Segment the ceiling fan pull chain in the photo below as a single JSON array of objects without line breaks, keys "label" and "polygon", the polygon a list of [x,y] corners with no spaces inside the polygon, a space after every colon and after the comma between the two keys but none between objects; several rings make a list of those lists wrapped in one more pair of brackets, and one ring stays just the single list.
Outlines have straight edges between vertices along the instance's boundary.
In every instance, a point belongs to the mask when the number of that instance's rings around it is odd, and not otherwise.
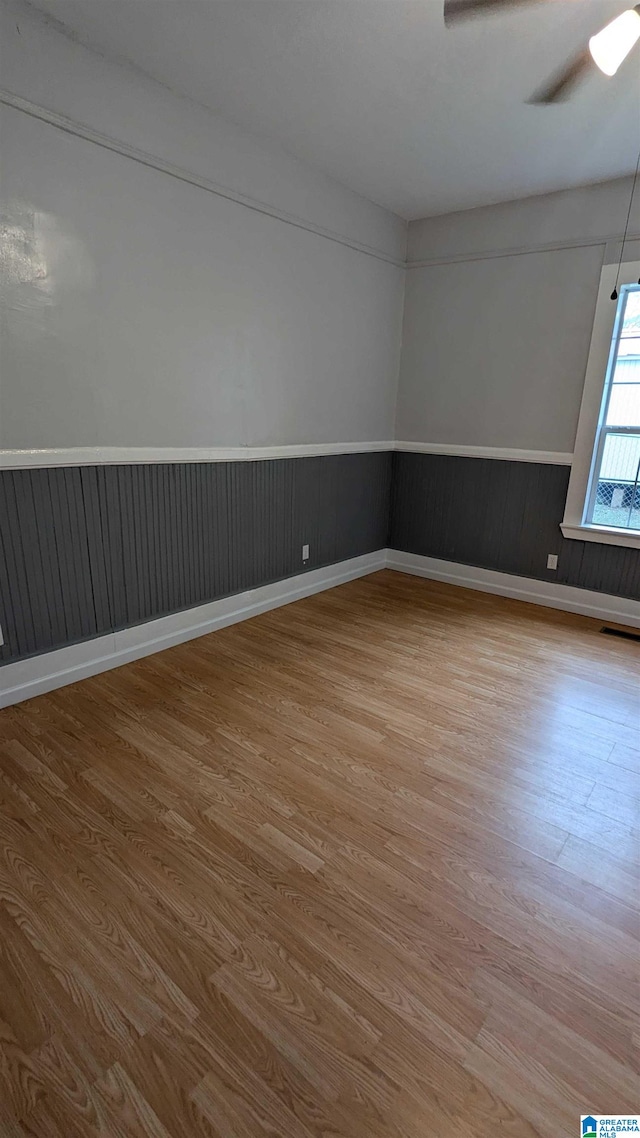
[{"label": "ceiling fan pull chain", "polygon": [[[627,238],[631,213],[640,166],[640,149],[639,151],[632,186],[623,237],[621,247],[615,286],[611,294],[610,299],[614,301],[618,299],[618,287],[622,262],[624,253],[624,249]],[[637,283],[640,284],[640,277]]]}]

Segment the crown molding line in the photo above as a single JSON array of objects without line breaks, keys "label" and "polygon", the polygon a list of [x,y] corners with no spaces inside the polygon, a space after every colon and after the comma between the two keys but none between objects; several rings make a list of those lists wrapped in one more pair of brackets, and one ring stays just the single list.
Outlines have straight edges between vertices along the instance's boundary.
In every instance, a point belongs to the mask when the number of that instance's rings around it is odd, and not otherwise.
[{"label": "crown molding line", "polygon": [[399,268],[405,268],[405,260],[394,257],[383,250],[348,237],[330,229],[312,223],[299,216],[277,208],[267,203],[198,175],[118,139],[95,130],[86,123],[68,117],[24,98],[4,88],[0,88],[0,103],[22,112],[74,136],[78,137],[217,196],[243,206],[253,211],[269,216],[289,225],[309,232]]},{"label": "crown molding line", "polygon": [[0,469],[19,469],[111,465],[241,462],[393,451],[560,465],[571,465],[573,457],[570,453],[518,449],[386,440],[278,445],[272,446],[209,447],[176,448],[168,447],[87,447],[48,449],[0,450]]},{"label": "crown molding line", "polygon": [[[165,161],[157,156],[96,130],[80,120],[75,120],[0,87],[0,103],[29,115],[74,136],[78,137],[191,185],[297,228],[307,231],[396,267],[406,269],[419,269],[466,262],[577,248],[593,247],[622,241],[621,233],[601,235],[588,240],[578,239],[533,245],[464,253],[440,257],[414,260],[395,257],[383,250],[308,221],[299,216],[277,208],[267,203],[198,175],[188,170]],[[640,240],[640,231],[627,234],[627,242]]]},{"label": "crown molding line", "polygon": [[428,443],[409,441],[396,441],[393,448],[397,451],[403,452],[477,458],[545,464],[571,466],[573,461],[573,454],[569,452],[557,452],[523,449],[451,444]]},{"label": "crown molding line", "polygon": [[[603,246],[603,251],[608,244],[622,242],[622,234],[617,234],[607,234],[589,239],[575,239],[532,245],[490,249],[484,251],[468,252],[446,256],[406,261],[405,267],[410,270],[493,259],[522,256],[522,255]],[[625,245],[629,242],[640,240],[640,232],[627,235]]]}]

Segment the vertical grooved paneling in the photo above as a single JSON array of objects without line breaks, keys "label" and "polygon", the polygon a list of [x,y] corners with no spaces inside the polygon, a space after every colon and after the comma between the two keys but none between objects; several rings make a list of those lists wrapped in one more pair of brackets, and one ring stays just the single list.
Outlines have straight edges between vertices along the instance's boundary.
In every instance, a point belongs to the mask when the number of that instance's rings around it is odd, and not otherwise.
[{"label": "vertical grooved paneling", "polygon": [[[569,473],[568,467],[542,464],[413,453],[396,453],[393,457],[393,494],[389,546],[398,550],[569,585],[640,600],[640,551],[629,548],[563,539],[559,526],[564,512]],[[546,570],[547,553],[559,554],[558,571]]]},{"label": "vertical grooved paneling", "polygon": [[105,547],[105,536],[103,528],[105,520],[100,504],[100,493],[98,481],[98,469],[94,467],[81,468],[82,513],[78,517],[79,532],[85,526],[87,535],[89,566],[89,580],[84,583],[92,598],[97,626],[100,632],[105,632],[113,627],[114,611],[113,580],[108,570],[104,553]]},{"label": "vertical grooved paneling", "polygon": [[[139,465],[0,471],[0,619],[6,643],[0,649],[2,663],[105,633],[390,545],[397,549],[633,598],[640,598],[640,554],[634,549],[564,540],[559,530],[570,472],[561,466],[409,453],[370,453],[239,463]],[[548,552],[559,553],[558,572],[545,569]],[[310,544],[310,561],[302,565],[302,544]]]},{"label": "vertical grooved paneling", "polygon": [[5,642],[0,651],[0,659],[5,661],[98,635],[108,630],[109,618],[103,579],[94,580],[93,568],[95,555],[87,521],[86,500],[83,493],[84,470],[57,468],[3,472],[0,478],[0,530],[2,534],[2,565],[0,581],[0,616]]},{"label": "vertical grooved paneling", "polygon": [[[391,478],[391,454],[362,454],[232,463],[113,466],[0,472],[0,618],[6,642],[0,652],[1,663],[138,623],[383,547],[387,540]],[[310,543],[311,559],[302,565],[302,543]]]}]

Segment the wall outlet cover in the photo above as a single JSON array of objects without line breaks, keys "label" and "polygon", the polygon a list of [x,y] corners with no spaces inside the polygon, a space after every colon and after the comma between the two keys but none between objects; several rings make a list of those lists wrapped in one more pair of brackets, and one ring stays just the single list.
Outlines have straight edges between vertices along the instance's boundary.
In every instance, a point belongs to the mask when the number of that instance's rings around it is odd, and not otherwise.
[{"label": "wall outlet cover", "polygon": [[558,566],[558,554],[549,554],[547,558],[547,568],[551,570],[556,570]]},{"label": "wall outlet cover", "polygon": [[310,555],[309,550],[310,549],[309,544],[304,544],[302,548],[302,560],[304,561],[308,560]]}]

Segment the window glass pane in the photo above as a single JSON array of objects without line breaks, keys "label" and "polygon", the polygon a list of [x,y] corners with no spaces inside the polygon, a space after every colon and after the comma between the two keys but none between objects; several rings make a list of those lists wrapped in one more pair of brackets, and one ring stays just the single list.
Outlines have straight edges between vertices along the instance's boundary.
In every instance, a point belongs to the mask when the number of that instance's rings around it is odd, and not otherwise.
[{"label": "window glass pane", "polygon": [[630,529],[640,529],[640,430],[637,434],[618,434],[611,432],[606,435],[596,492],[592,518],[592,523]]},{"label": "window glass pane", "polygon": [[638,382],[640,378],[640,287],[627,291],[623,322],[618,347],[616,362],[613,373],[613,383],[624,382]]},{"label": "window glass pane", "polygon": [[[618,355],[613,375],[614,384],[635,383],[640,382],[640,339],[638,339],[637,345],[637,355],[629,355],[625,357]],[[625,343],[625,347],[629,347],[628,339]]]},{"label": "window glass pane", "polygon": [[614,354],[610,362],[603,398],[604,423],[599,427],[594,456],[598,462],[591,485],[585,520],[593,524],[640,532],[640,285],[625,284],[620,291],[612,350]]},{"label": "window glass pane", "polygon": [[612,387],[607,413],[606,420],[608,426],[636,426],[640,428],[640,359],[637,364],[638,383],[631,383],[617,384]]}]

